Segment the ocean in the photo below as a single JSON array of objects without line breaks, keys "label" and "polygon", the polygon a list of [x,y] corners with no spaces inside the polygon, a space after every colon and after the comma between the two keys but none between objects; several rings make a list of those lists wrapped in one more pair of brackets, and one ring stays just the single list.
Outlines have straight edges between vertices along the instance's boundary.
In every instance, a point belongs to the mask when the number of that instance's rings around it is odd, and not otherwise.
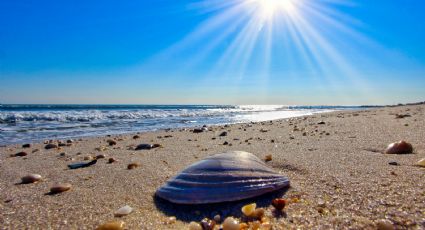
[{"label": "ocean", "polygon": [[170,128],[197,127],[204,125],[210,125],[229,124],[247,122],[254,122],[295,117],[339,110],[366,108],[362,106],[297,106],[275,105],[48,105],[20,104],[18,105],[0,105],[0,145],[19,143],[27,143],[53,139],[63,139],[130,133],[151,131]]}]

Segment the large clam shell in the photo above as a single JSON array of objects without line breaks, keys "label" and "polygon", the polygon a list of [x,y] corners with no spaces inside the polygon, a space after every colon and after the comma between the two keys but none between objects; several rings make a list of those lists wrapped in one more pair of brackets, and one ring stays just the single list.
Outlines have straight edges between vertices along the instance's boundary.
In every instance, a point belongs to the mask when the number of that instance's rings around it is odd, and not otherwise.
[{"label": "large clam shell", "polygon": [[289,186],[289,179],[277,173],[270,168],[262,161],[254,155],[250,153],[241,151],[232,151],[214,155],[191,165],[169,181],[163,186],[157,190],[156,195],[164,199],[174,203],[185,204],[197,204],[216,203],[240,200],[257,196]]}]

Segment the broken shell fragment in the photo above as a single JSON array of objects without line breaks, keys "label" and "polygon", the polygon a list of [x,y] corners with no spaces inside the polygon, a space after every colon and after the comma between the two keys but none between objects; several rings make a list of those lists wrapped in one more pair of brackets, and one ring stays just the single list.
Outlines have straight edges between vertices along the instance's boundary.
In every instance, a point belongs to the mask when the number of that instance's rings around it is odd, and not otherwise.
[{"label": "broken shell fragment", "polygon": [[413,152],[413,148],[411,144],[406,142],[407,141],[400,141],[398,142],[392,143],[389,145],[385,151],[386,154],[408,154]]},{"label": "broken shell fragment", "polygon": [[156,191],[156,195],[164,199],[174,203],[187,204],[197,204],[216,203],[240,200],[254,197],[289,186],[289,181],[287,177],[277,173],[267,166],[264,162],[254,155],[250,153],[241,151],[231,151],[208,157],[198,162],[193,164],[181,172],[175,177],[171,179],[163,186]]},{"label": "broken shell fragment", "polygon": [[416,163],[416,166],[425,167],[425,158],[424,158],[420,160]]},{"label": "broken shell fragment", "polygon": [[129,214],[133,211],[133,207],[132,209],[131,207],[127,205],[125,206],[124,206],[118,209],[114,214],[115,217],[120,217],[125,216]]},{"label": "broken shell fragment", "polygon": [[111,221],[109,222],[108,222],[96,228],[96,230],[124,230],[124,222],[122,221]]},{"label": "broken shell fragment", "polygon": [[256,203],[251,203],[253,204],[250,204],[243,206],[241,210],[244,215],[248,217],[254,216],[252,215],[254,214],[256,207]]},{"label": "broken shell fragment", "polygon": [[42,178],[42,176],[38,174],[30,174],[21,178],[22,184],[34,183],[40,181]]}]

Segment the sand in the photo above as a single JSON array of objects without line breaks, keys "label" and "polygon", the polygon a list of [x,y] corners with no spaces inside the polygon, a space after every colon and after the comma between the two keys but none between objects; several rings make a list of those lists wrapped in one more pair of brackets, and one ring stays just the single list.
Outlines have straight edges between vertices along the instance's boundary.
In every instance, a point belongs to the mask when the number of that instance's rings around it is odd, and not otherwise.
[{"label": "sand", "polygon": [[[127,229],[187,229],[189,221],[199,221],[205,217],[212,218],[216,215],[241,217],[240,207],[253,201],[266,209],[266,215],[271,218],[273,229],[303,229],[318,228],[322,229],[375,228],[383,219],[400,229],[425,229],[425,169],[413,165],[425,156],[425,105],[411,106],[389,107],[360,111],[335,112],[269,122],[210,127],[211,131],[194,134],[191,129],[179,129],[138,134],[141,138],[133,139],[133,134],[90,138],[74,141],[72,146],[46,150],[43,143],[33,143],[31,148],[22,149],[21,145],[0,146],[0,229],[93,229],[109,220],[123,220]],[[227,150],[240,150],[250,152],[263,159],[268,154],[272,154],[272,160],[266,164],[290,178],[291,186],[287,191],[282,191],[243,201],[224,204],[197,206],[175,205],[154,197],[155,190],[167,180],[189,165],[207,156]],[[391,155],[382,153],[388,144],[404,139],[413,145],[415,154]],[[275,197],[299,198],[299,202],[289,204],[282,215],[276,217],[270,204]],[[86,168],[67,170],[67,164],[83,161],[85,156],[95,156],[103,153],[107,159],[99,159],[96,164]],[[56,182],[72,183],[72,190],[54,195],[48,194],[50,187]],[[32,184],[18,184],[21,177],[31,173],[43,175],[44,181]],[[131,148],[142,143],[162,144],[162,148],[136,151]],[[114,217],[114,212],[127,204],[135,210],[125,217]],[[19,151],[25,151],[29,154],[24,157],[9,157]],[[130,170],[126,169],[129,163],[139,163],[140,167]],[[109,147],[107,139],[116,139],[117,145]],[[412,116],[398,119],[395,114],[408,114]],[[118,162],[107,164],[108,157],[114,157]],[[170,216],[176,216],[177,222],[167,223]],[[218,137],[222,131],[228,131],[228,136]],[[103,152],[95,149],[101,146],[108,146]],[[389,165],[390,161],[396,161],[399,166]],[[222,145],[226,140],[231,145]],[[326,124],[318,124],[321,120]]]}]

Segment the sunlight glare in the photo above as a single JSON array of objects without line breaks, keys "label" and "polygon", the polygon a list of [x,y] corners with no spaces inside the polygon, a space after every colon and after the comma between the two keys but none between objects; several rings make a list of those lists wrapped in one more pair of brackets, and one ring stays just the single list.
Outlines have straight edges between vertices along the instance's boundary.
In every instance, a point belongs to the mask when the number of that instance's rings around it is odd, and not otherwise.
[{"label": "sunlight glare", "polygon": [[295,3],[291,0],[254,0],[256,4],[258,4],[259,8],[261,11],[262,16],[266,18],[270,18],[274,16],[274,15],[278,13],[283,14],[289,14],[293,13],[296,9]]}]

